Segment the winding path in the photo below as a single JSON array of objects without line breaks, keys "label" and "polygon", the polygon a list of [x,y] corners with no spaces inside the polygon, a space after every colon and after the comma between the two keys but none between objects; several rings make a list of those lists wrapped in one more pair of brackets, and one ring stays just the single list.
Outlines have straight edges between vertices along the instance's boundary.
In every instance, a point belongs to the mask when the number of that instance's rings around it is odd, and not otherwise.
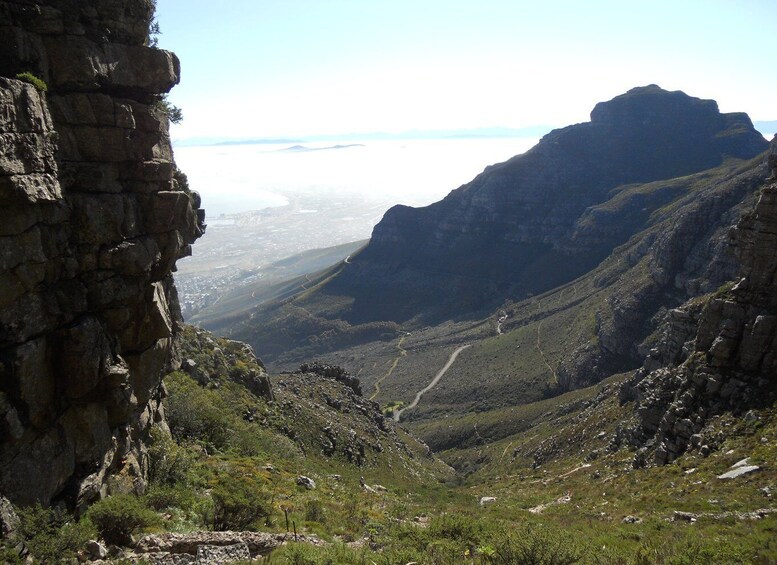
[{"label": "winding path", "polygon": [[471,346],[470,344],[457,348],[450,356],[446,363],[429,384],[423,389],[416,393],[414,400],[410,405],[395,412],[393,417],[396,422],[398,422],[402,413],[417,406],[422,396],[436,386],[442,377],[452,365],[460,353],[465,349]]},{"label": "winding path", "polygon": [[536,348],[540,354],[542,359],[544,363],[551,373],[553,379],[552,384],[556,384],[558,381],[558,376],[556,371],[549,363],[541,347],[540,340],[540,331],[544,320],[541,320],[537,327],[537,331]]},{"label": "winding path", "polygon": [[402,357],[406,356],[407,352],[402,348],[402,344],[405,339],[408,335],[403,335],[399,340],[396,347],[399,351],[399,355],[394,359],[393,363],[389,369],[386,374],[376,381],[374,385],[374,393],[370,396],[369,400],[373,400],[380,392],[380,384],[388,377],[392,374],[398,363]]}]

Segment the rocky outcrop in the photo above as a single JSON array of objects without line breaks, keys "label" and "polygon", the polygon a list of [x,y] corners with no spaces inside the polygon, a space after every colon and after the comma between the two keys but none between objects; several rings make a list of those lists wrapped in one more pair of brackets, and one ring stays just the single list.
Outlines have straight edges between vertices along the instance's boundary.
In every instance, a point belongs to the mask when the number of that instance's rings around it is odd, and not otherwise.
[{"label": "rocky outcrop", "polygon": [[[741,265],[739,280],[700,300],[696,300],[672,312],[661,343],[651,354],[644,365],[624,386],[621,392],[622,400],[636,399],[635,423],[623,429],[621,436],[640,449],[634,462],[641,465],[652,461],[661,464],[671,461],[690,448],[697,448],[706,454],[714,446],[715,438],[705,436],[704,427],[711,417],[724,411],[744,414],[747,410],[760,407],[772,402],[777,391],[774,380],[777,369],[777,182],[773,181],[762,190],[754,210],[742,218],[732,233],[733,248]],[[773,168],[777,159],[773,154],[768,161]]]},{"label": "rocky outcrop", "polygon": [[609,375],[638,367],[647,354],[655,348],[665,349],[666,358],[676,358],[686,341],[656,343],[656,330],[663,323],[671,324],[679,333],[696,331],[693,313],[698,310],[698,302],[689,303],[687,310],[674,310],[691,298],[713,291],[737,276],[739,265],[732,251],[732,241],[728,234],[745,212],[753,207],[759,189],[768,175],[763,157],[732,167],[723,167],[668,181],[626,188],[622,193],[624,199],[638,196],[648,189],[671,187],[676,193],[670,204],[652,213],[648,227],[632,237],[586,276],[603,295],[596,299],[596,341],[570,351],[561,362],[558,372],[559,381],[566,389],[593,383]]},{"label": "rocky outcrop", "polygon": [[217,387],[229,380],[240,384],[257,397],[262,397],[271,401],[273,397],[270,381],[262,363],[255,355],[253,348],[245,343],[216,337],[208,332],[194,326],[184,325],[182,332],[181,348],[182,360],[181,369],[195,379],[200,385]]},{"label": "rocky outcrop", "polygon": [[[397,463],[404,465],[417,456],[413,449],[419,448],[415,441],[404,441],[397,432],[397,427],[382,412],[378,404],[363,397],[349,385],[315,372],[299,372],[291,374],[284,374],[273,382],[276,407],[280,417],[276,416],[276,421],[283,422],[277,429],[294,441],[305,451],[313,450],[329,457],[337,457],[357,466],[375,466],[379,460],[387,459],[389,467]],[[425,445],[420,448],[426,451]]]},{"label": "rocky outcrop", "polygon": [[468,313],[484,306],[496,307],[506,298],[520,298],[548,290],[587,272],[649,222],[650,214],[676,197],[677,189],[670,185],[623,196],[627,185],[680,177],[720,165],[727,158],[752,158],[766,149],[767,143],[744,114],[721,114],[714,101],[695,98],[652,85],[635,89],[593,108],[590,121],[550,132],[529,152],[488,168],[471,182],[455,190],[440,202],[418,209],[401,206],[392,207],[375,228],[369,244],[324,290],[334,296],[348,296],[356,299],[345,318],[352,323],[378,319],[404,321],[424,312],[446,316]]},{"label": "rocky outcrop", "polygon": [[362,396],[361,384],[359,379],[349,374],[344,368],[334,365],[330,365],[315,361],[311,363],[306,363],[300,366],[300,373],[311,373],[335,380],[342,383],[352,389],[357,396]]},{"label": "rocky outcrop", "polygon": [[259,532],[203,532],[180,534],[173,533],[145,536],[139,540],[134,550],[123,555],[125,559],[146,561],[159,564],[218,564],[250,559],[268,555],[273,550],[291,541],[322,547],[326,543],[315,535],[275,534]]},{"label": "rocky outcrop", "polygon": [[10,501],[4,497],[0,497],[0,540],[14,539],[20,526],[20,520],[13,507]]},{"label": "rocky outcrop", "polygon": [[[202,426],[192,424],[204,406],[218,405],[226,412],[230,410],[261,438],[275,436],[271,440],[278,454],[294,452],[315,458],[319,456],[363,468],[389,468],[395,474],[407,473],[407,477],[430,476],[449,477],[450,468],[431,456],[428,446],[406,433],[383,413],[379,404],[362,396],[359,380],[337,366],[314,362],[303,364],[298,372],[268,376],[250,348],[244,344],[215,336],[201,329],[184,324],[181,347],[184,358],[180,371],[168,376],[171,396],[165,401],[169,427],[174,438],[179,441],[195,440]],[[321,485],[322,476],[310,469],[296,477],[297,484],[313,489]],[[207,391],[208,402],[197,400],[190,387],[194,380]],[[202,425],[217,428],[224,426],[209,417]],[[209,442],[221,449],[216,442]]]},{"label": "rocky outcrop", "polygon": [[[190,245],[204,230],[198,196],[176,185],[166,112],[159,96],[179,81],[179,64],[174,54],[147,46],[153,3],[147,0],[59,0],[37,1],[0,1],[0,77],[0,107],[0,381],[0,491],[18,505],[60,499],[79,507],[111,491],[143,490],[147,462],[143,440],[153,423],[163,420],[161,376],[176,363],[175,340],[181,318],[171,274],[177,259],[190,253]],[[48,83],[48,93],[13,78],[26,70]]]}]

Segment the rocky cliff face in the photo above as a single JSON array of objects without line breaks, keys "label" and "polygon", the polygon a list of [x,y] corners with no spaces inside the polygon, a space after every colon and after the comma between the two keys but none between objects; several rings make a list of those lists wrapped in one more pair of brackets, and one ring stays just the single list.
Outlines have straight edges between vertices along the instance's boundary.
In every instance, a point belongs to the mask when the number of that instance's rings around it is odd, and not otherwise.
[{"label": "rocky cliff face", "polygon": [[[739,265],[733,254],[729,232],[744,214],[754,206],[758,191],[769,174],[762,157],[731,167],[724,166],[686,177],[624,188],[615,201],[591,208],[585,213],[597,216],[597,221],[588,226],[589,233],[607,232],[609,226],[636,225],[628,222],[634,208],[649,216],[647,227],[634,235],[584,278],[602,291],[596,307],[596,341],[574,349],[570,346],[558,369],[559,381],[567,388],[593,383],[611,374],[639,366],[647,353],[656,346],[656,329],[667,319],[677,326],[688,322],[672,310],[693,297],[714,291],[738,275]],[[601,220],[602,215],[612,219]]]},{"label": "rocky cliff face", "polygon": [[[79,506],[111,491],[143,490],[146,464],[143,441],[153,423],[163,421],[161,376],[176,363],[175,341],[181,319],[171,275],[176,260],[190,252],[190,245],[204,230],[198,196],[183,189],[175,180],[167,117],[159,97],[179,81],[179,64],[174,54],[147,46],[153,7],[151,0],[0,1],[0,77],[0,110],[0,373],[0,491],[16,503],[49,502],[59,499]],[[28,70],[48,83],[47,94],[13,77]]]},{"label": "rocky cliff face", "polygon": [[745,114],[721,114],[713,100],[703,100],[651,86],[634,89],[610,101],[598,104],[591,113],[591,121],[551,132],[530,152],[489,168],[470,183],[452,192],[442,201],[421,209],[398,206],[389,210],[374,231],[367,249],[353,258],[348,269],[329,285],[331,293],[356,297],[349,320],[384,319],[402,321],[418,313],[420,305],[437,305],[444,315],[456,314],[547,290],[587,272],[643,226],[656,203],[671,200],[671,188],[656,193],[647,191],[621,208],[618,196],[625,185],[679,177],[720,165],[727,158],[750,158],[765,150],[767,145]]},{"label": "rocky cliff face", "polygon": [[777,181],[777,141],[768,160],[773,172],[772,180],[762,190],[754,210],[743,217],[731,234],[733,248],[740,263],[740,277],[737,282],[671,312],[660,346],[652,351],[645,364],[624,386],[621,393],[623,400],[636,399],[635,423],[623,430],[623,437],[640,448],[636,460],[637,465],[653,461],[660,464],[671,461],[691,447],[708,453],[716,441],[705,430],[705,425],[712,417],[726,410],[742,414],[751,408],[769,405],[777,393],[774,376],[777,371]]}]

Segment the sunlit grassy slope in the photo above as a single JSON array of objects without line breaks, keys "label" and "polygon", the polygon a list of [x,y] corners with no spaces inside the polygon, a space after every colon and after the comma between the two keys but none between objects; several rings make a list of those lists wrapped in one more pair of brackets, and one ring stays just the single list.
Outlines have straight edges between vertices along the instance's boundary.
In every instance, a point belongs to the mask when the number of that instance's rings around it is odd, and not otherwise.
[{"label": "sunlit grassy slope", "polygon": [[364,245],[367,241],[358,241],[327,248],[307,251],[259,268],[258,277],[254,275],[248,282],[240,281],[231,288],[224,290],[216,302],[197,312],[189,321],[217,332],[229,327],[247,311],[266,301],[285,298],[304,290],[310,278],[305,275],[320,270],[345,259]]},{"label": "sunlit grassy slope", "polygon": [[[329,543],[318,548],[292,543],[265,558],[272,563],[512,563],[768,563],[777,558],[777,522],[771,498],[777,479],[777,420],[773,406],[753,413],[747,420],[725,416],[714,419],[706,436],[725,429],[725,439],[708,458],[693,450],[665,468],[633,469],[633,452],[617,441],[619,426],[631,417],[633,405],[618,403],[617,391],[625,375],[617,375],[599,384],[535,402],[416,424],[442,451],[438,454],[460,471],[456,477],[403,429],[382,418],[370,403],[339,382],[318,375],[284,374],[270,377],[274,400],[256,396],[235,380],[257,366],[235,345],[199,333],[187,353],[203,371],[168,375],[168,417],[176,444],[157,443],[151,450],[155,481],[145,500],[165,516],[162,528],[183,531],[201,528],[211,491],[217,492],[230,477],[251,476],[268,514],[248,528],[283,532],[286,511],[299,533],[316,534]],[[762,469],[733,481],[716,478],[745,456]],[[160,450],[188,461],[186,471],[159,473]],[[301,473],[315,480],[317,488],[309,490],[295,483]],[[332,436],[340,437],[329,455],[322,450]],[[360,477],[377,492],[360,487]],[[445,449],[453,437],[457,450]],[[495,498],[482,506],[481,497]]]},{"label": "sunlit grassy slope", "polygon": [[418,407],[403,414],[403,419],[426,439],[427,426],[415,427],[428,420],[484,412],[541,400],[639,366],[666,311],[700,292],[712,291],[735,274],[736,266],[725,250],[728,229],[751,203],[766,173],[760,158],[747,162],[732,161],[710,171],[666,181],[617,187],[606,202],[585,212],[576,226],[577,237],[569,241],[570,247],[605,238],[624,242],[589,273],[535,296],[495,298],[493,307],[464,319],[448,320],[430,326],[418,321],[399,325],[387,320],[353,325],[345,319],[353,298],[328,292],[329,283],[351,266],[342,263],[312,276],[306,289],[289,298],[263,305],[230,329],[231,336],[251,342],[274,369],[291,367],[316,356],[343,366],[362,379],[366,391],[384,405],[407,403],[429,382],[457,346],[469,344],[436,387],[427,393]]}]

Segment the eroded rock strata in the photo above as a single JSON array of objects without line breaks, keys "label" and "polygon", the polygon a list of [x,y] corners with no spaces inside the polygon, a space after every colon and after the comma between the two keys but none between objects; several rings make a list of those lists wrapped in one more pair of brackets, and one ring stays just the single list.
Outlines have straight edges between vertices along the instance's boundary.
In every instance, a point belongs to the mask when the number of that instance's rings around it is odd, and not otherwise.
[{"label": "eroded rock strata", "polygon": [[[175,341],[181,319],[171,272],[204,228],[198,197],[176,183],[166,113],[160,97],[179,81],[179,63],[174,54],[148,46],[154,4],[148,0],[0,1],[0,77],[0,121],[0,491],[17,504],[63,500],[78,507],[110,492],[144,489],[146,460],[143,441],[153,423],[163,421],[161,376],[176,364]],[[28,71],[47,82],[47,93],[12,77]]]},{"label": "eroded rock strata", "polygon": [[742,218],[731,234],[732,246],[740,265],[740,277],[735,284],[725,286],[708,296],[694,300],[671,312],[660,345],[653,350],[642,368],[624,385],[621,394],[623,400],[636,399],[635,422],[623,428],[621,438],[640,448],[634,461],[638,465],[654,462],[661,464],[674,460],[688,449],[698,449],[704,454],[715,448],[716,439],[705,426],[713,416],[728,410],[744,416],[748,409],[771,405],[777,393],[775,378],[777,371],[777,142],[773,142],[769,163],[774,175],[762,190],[755,208]]}]

